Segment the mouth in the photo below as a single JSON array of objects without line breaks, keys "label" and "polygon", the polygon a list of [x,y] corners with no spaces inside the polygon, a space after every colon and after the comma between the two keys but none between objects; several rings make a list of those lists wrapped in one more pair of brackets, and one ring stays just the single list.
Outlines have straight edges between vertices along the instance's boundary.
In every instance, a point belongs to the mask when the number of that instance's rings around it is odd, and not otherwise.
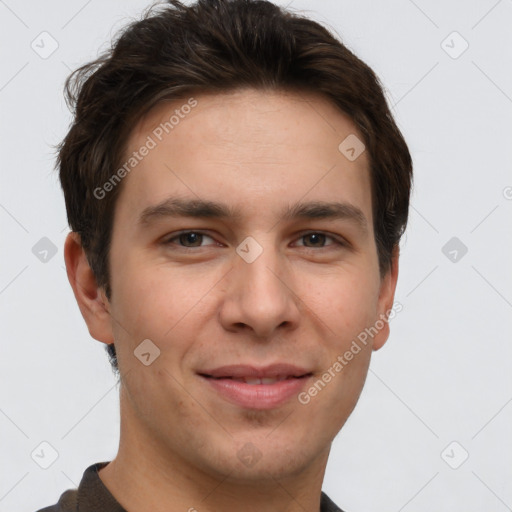
[{"label": "mouth", "polygon": [[248,383],[252,379],[256,385],[262,382],[256,382],[256,379],[274,379],[270,382],[284,380],[290,378],[300,378],[313,373],[306,368],[285,363],[275,363],[260,368],[250,364],[226,365],[210,369],[205,369],[199,372],[200,375],[211,378],[226,379],[226,378],[237,379],[242,379]]},{"label": "mouth", "polygon": [[208,390],[214,390],[215,396],[246,409],[274,409],[284,404],[299,394],[313,373],[306,369],[286,364],[276,364],[262,368],[258,368],[248,365],[225,366],[220,368],[196,372],[208,385]]},{"label": "mouth", "polygon": [[271,385],[285,380],[298,379],[303,379],[308,377],[312,375],[311,372],[300,376],[288,375],[282,375],[274,377],[260,377],[262,378],[245,376],[243,377],[235,377],[229,376],[215,377],[211,375],[205,374],[198,374],[203,377],[218,380],[228,379],[233,381],[240,382],[250,385]]}]

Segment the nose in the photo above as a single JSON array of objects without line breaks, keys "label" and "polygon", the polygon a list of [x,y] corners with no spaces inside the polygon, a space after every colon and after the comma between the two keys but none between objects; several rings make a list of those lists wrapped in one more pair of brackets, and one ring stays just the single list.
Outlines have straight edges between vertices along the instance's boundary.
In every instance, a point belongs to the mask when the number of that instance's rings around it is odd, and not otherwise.
[{"label": "nose", "polygon": [[220,320],[225,330],[232,332],[244,332],[252,335],[256,338],[270,338],[280,331],[288,331],[296,329],[300,320],[299,299],[292,288],[294,288],[290,273],[285,262],[280,260],[278,254],[273,250],[266,248],[258,258],[250,264],[236,254],[232,270],[228,273],[225,291],[220,312]]}]

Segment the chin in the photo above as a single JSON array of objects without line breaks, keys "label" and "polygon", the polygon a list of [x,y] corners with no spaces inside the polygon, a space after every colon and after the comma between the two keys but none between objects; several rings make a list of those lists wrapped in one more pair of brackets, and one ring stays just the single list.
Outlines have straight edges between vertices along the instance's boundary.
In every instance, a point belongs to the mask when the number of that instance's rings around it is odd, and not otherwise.
[{"label": "chin", "polygon": [[[209,461],[214,471],[225,475],[229,474],[229,480],[243,484],[257,481],[261,483],[275,484],[277,480],[297,476],[312,465],[320,454],[313,451],[315,447],[305,448],[304,442],[298,439],[294,442],[290,441],[294,436],[276,437],[272,443],[266,434],[261,436],[244,436],[243,440],[234,441],[225,446],[227,452]],[[231,447],[236,445],[237,449],[233,452]],[[323,450],[319,449],[321,453],[323,456]]]}]

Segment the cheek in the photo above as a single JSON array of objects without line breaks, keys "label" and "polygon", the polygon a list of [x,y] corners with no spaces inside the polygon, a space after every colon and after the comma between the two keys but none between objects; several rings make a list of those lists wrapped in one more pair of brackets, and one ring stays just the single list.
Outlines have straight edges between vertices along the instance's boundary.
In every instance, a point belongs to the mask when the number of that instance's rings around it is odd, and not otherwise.
[{"label": "cheek", "polygon": [[175,371],[191,346],[191,340],[197,338],[208,317],[212,315],[211,299],[208,292],[219,278],[206,273],[192,276],[190,271],[162,264],[145,264],[134,259],[133,262],[125,261],[116,270],[115,295],[112,305],[113,326],[116,340],[120,342],[118,352],[119,364],[125,369],[138,365],[138,361],[131,355],[142,341],[148,339],[152,341],[160,351],[157,360],[158,364]]},{"label": "cheek", "polygon": [[367,271],[351,272],[345,271],[323,276],[319,278],[303,280],[300,295],[305,304],[323,324],[324,329],[337,338],[336,344],[343,345],[356,336],[373,322],[377,309],[378,286],[368,269]]},{"label": "cheek", "polygon": [[203,293],[197,281],[192,282],[182,276],[180,270],[156,264],[145,264],[139,261],[125,261],[116,271],[116,276],[114,286],[116,291],[113,312],[129,326],[134,334],[150,337],[161,338],[187,315],[200,300]]}]

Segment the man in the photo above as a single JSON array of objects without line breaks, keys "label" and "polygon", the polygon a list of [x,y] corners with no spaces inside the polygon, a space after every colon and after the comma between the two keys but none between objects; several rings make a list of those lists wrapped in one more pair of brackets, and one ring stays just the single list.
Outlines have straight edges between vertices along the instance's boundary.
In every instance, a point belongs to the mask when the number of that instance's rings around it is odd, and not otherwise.
[{"label": "man", "polygon": [[120,382],[121,433],[118,453],[113,461],[93,464],[85,472],[78,490],[65,491],[57,504],[43,511],[213,511],[324,512],[340,510],[321,490],[331,443],[350,415],[363,387],[372,353],[387,341],[398,272],[398,246],[407,222],[412,166],[409,151],[388,109],[379,81],[371,70],[319,24],[265,2],[245,0],[202,0],[187,7],[175,1],[126,28],[109,53],[70,76],[67,91],[75,112],[74,122],[60,148],[58,162],[71,229],[64,248],[68,277],[91,336],[106,344]]}]

